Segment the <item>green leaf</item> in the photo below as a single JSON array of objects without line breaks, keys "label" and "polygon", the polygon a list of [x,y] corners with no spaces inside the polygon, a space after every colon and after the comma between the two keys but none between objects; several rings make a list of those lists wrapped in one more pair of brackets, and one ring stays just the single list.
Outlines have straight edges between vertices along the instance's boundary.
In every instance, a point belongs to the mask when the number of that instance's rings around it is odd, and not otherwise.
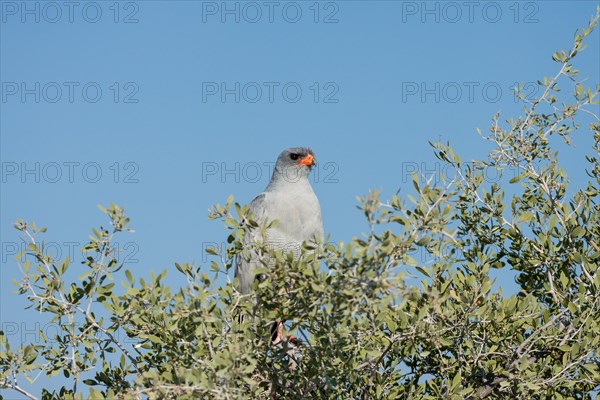
[{"label": "green leaf", "polygon": [[583,227],[579,226],[578,226],[574,228],[571,233],[571,237],[577,238],[582,237],[585,235],[585,230]]},{"label": "green leaf", "polygon": [[431,278],[431,276],[427,268],[422,267],[418,266],[415,266],[415,267],[419,272],[428,277]]},{"label": "green leaf", "polygon": [[454,392],[459,386],[461,382],[461,378],[462,379],[460,371],[456,373],[452,381],[451,386],[451,391],[453,391]]},{"label": "green leaf", "polygon": [[81,281],[82,281],[88,277],[93,273],[93,270],[88,270],[82,274],[78,275],[78,280]]},{"label": "green leaf", "polygon": [[131,272],[129,270],[125,270],[125,274],[128,281],[130,285],[133,285],[134,283],[134,279]]},{"label": "green leaf", "polygon": [[66,256],[64,261],[61,263],[59,271],[61,276],[62,275],[67,271],[67,270],[69,266],[69,258],[70,257]]},{"label": "green leaf", "polygon": [[531,221],[531,220],[533,216],[532,212],[525,212],[519,217],[518,222],[527,222]]}]

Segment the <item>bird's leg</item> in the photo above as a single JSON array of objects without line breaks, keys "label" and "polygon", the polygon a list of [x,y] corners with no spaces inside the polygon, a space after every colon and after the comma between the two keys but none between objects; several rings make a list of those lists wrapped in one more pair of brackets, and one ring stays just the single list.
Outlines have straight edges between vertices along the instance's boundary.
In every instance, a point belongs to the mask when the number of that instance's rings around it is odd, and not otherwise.
[{"label": "bird's leg", "polygon": [[[276,320],[273,325],[271,329],[271,338],[273,345],[276,345],[280,343],[283,339],[283,322],[279,320]],[[278,308],[276,308],[276,311],[278,311]]]},{"label": "bird's leg", "polygon": [[[284,325],[282,321],[277,320],[274,323],[271,330],[271,337],[273,345],[279,344],[284,338]],[[298,345],[301,341],[293,335],[289,335],[287,338],[288,342],[294,345]]]},{"label": "bird's leg", "polygon": [[279,344],[283,339],[283,322],[278,320],[274,322],[274,323],[271,330],[271,335],[272,343],[275,345]]},{"label": "bird's leg", "polygon": [[[273,345],[279,344],[284,338],[284,324],[282,320],[276,320],[273,325],[271,329],[271,338]],[[287,341],[295,344],[300,341],[292,335],[288,335]],[[275,309],[278,311],[278,308]]]}]

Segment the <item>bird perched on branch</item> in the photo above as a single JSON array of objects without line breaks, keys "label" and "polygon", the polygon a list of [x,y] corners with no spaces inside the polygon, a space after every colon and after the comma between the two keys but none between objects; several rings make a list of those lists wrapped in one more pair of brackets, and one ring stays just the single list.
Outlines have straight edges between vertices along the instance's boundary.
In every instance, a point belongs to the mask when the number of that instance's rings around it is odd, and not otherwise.
[{"label": "bird perched on branch", "polygon": [[[273,174],[269,183],[263,193],[259,194],[249,205],[249,210],[256,222],[262,224],[265,220],[270,221],[278,220],[278,224],[266,230],[266,247],[281,250],[287,253],[292,250],[297,259],[300,255],[303,242],[314,244],[323,242],[323,228],[320,205],[308,179],[309,174],[312,168],[316,163],[312,150],[304,147],[293,147],[285,150],[278,156]],[[250,293],[255,276],[254,269],[262,267],[257,257],[238,255],[236,261],[235,278],[237,278],[237,289],[243,294]],[[273,339],[274,343],[278,343],[282,338],[282,323],[277,321]],[[245,244],[249,244],[253,241],[259,239],[257,231],[247,233],[244,240]]]}]

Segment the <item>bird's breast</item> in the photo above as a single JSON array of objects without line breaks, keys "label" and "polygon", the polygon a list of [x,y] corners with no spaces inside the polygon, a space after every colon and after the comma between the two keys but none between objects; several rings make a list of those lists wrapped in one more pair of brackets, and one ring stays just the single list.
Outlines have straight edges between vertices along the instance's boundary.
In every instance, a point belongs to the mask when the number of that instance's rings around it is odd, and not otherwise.
[{"label": "bird's breast", "polygon": [[305,192],[295,198],[293,193],[286,193],[285,195],[274,198],[272,203],[270,219],[276,219],[280,222],[276,227],[269,229],[267,233],[267,238],[269,242],[274,243],[278,242],[284,245],[297,246],[304,241],[310,241],[317,237],[322,236],[322,227],[320,206],[316,197],[312,191],[308,193]]}]

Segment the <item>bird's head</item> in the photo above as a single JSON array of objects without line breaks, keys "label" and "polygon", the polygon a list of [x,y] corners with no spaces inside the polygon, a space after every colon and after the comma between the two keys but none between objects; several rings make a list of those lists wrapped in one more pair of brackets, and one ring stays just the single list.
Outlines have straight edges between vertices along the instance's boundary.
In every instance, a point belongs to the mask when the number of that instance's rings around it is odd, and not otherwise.
[{"label": "bird's head", "polygon": [[281,152],[276,162],[274,174],[277,174],[285,179],[289,181],[295,181],[302,177],[307,177],[312,167],[316,164],[316,160],[314,154],[310,148],[302,147],[292,147],[294,148],[289,148]]}]

